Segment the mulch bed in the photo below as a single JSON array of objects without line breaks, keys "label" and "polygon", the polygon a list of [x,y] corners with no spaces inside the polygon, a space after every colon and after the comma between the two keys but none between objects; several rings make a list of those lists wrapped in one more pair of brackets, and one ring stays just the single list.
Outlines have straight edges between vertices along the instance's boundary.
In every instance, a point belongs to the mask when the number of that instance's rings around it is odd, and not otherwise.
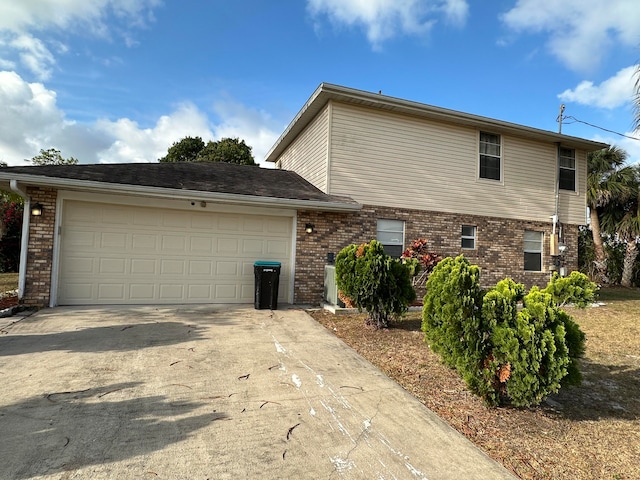
[{"label": "mulch bed", "polygon": [[18,305],[18,296],[16,295],[9,295],[11,296],[7,296],[0,298],[0,311],[13,307]]},{"label": "mulch bed", "polygon": [[[524,409],[486,407],[480,399],[469,392],[464,383],[455,372],[443,365],[425,343],[421,327],[420,313],[409,313],[406,319],[392,324],[389,329],[375,330],[364,325],[364,315],[336,315],[321,310],[309,312],[314,318],[410,392],[428,407],[519,478],[536,480],[543,479],[591,480],[599,478],[616,479],[640,479],[640,425],[635,396],[621,401],[615,397],[615,391],[608,393],[593,386],[602,379],[592,376],[588,368],[584,369],[585,383],[582,387],[567,388],[539,407]],[[609,404],[620,403],[619,411],[606,411]],[[584,406],[598,402],[591,412]],[[615,383],[607,388],[616,389]],[[605,376],[604,382],[611,380]]]}]

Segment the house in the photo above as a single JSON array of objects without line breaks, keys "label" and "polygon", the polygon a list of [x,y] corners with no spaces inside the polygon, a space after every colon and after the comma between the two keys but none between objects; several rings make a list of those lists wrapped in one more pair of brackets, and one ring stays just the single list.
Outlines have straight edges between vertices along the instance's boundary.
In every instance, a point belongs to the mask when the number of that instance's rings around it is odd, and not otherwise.
[{"label": "house", "polygon": [[[9,167],[0,169],[0,188],[17,192],[25,198],[19,293],[22,303],[39,306],[113,304],[254,303],[254,261],[268,260],[281,262],[279,302],[317,305],[322,300],[324,265],[345,245],[379,239],[390,254],[398,256],[413,239],[426,237],[435,252],[445,256],[463,253],[482,268],[484,283],[491,283],[508,276],[529,285],[545,283],[558,262],[570,270],[576,268],[578,225],[585,224],[586,152],[606,148],[604,144],[381,95],[322,83],[269,151],[266,161],[275,163],[276,169],[215,163],[112,164]],[[559,242],[567,252],[559,257]]]},{"label": "house", "polygon": [[156,163],[7,167],[0,170],[0,188],[17,192],[25,198],[19,286],[19,296],[24,304],[40,306],[109,304],[250,303],[254,301],[254,263],[259,260],[281,262],[279,302],[294,303],[293,288],[296,239],[306,234],[297,219],[297,210],[351,213],[361,207],[353,200],[323,193],[293,172],[221,163]]},{"label": "house", "polygon": [[297,239],[295,297],[297,301],[315,303],[322,294],[322,269],[327,253],[338,251],[347,244],[379,239],[390,254],[397,255],[414,239],[426,238],[433,251],[443,256],[464,255],[482,268],[482,282],[488,286],[508,276],[529,286],[545,284],[553,270],[571,271],[577,269],[578,226],[586,224],[586,153],[605,148],[605,144],[378,94],[322,83],[305,104],[268,153],[266,159],[281,169],[295,171],[326,194],[352,197],[363,209],[350,213],[310,211],[298,211],[298,222],[315,225],[315,234]]}]

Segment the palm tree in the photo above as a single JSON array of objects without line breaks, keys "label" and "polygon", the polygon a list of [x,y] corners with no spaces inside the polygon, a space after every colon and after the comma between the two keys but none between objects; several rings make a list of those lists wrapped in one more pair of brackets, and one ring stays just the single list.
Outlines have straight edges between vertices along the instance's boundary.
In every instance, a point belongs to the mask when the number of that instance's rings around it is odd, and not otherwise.
[{"label": "palm tree", "polygon": [[628,156],[626,151],[615,146],[611,146],[605,149],[588,153],[587,158],[587,202],[590,212],[590,226],[593,238],[595,255],[596,281],[602,283],[606,283],[607,265],[607,260],[602,238],[599,212],[612,202],[620,203],[627,199],[632,193],[632,187],[635,176],[632,168],[624,165]]},{"label": "palm tree", "polygon": [[601,211],[602,226],[604,230],[612,234],[615,234],[618,239],[626,244],[621,283],[622,286],[630,287],[632,283],[633,269],[636,258],[638,254],[637,243],[640,236],[640,167],[636,166],[633,170],[634,174],[634,178],[630,186],[632,189],[632,194],[625,197],[620,197],[606,205]]}]

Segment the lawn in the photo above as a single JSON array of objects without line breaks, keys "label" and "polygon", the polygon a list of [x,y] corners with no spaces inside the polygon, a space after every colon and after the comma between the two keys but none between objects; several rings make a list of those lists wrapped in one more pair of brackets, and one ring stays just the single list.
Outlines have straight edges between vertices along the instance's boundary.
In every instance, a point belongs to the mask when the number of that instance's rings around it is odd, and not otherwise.
[{"label": "lawn", "polygon": [[581,362],[584,383],[579,387],[569,387],[552,396],[539,407],[527,409],[505,408],[489,408],[469,392],[454,372],[443,365],[424,343],[419,312],[411,313],[388,329],[375,331],[364,326],[364,315],[335,315],[321,311],[310,312],[317,320],[418,398],[428,407],[521,479],[606,479],[619,480],[640,478],[640,348],[640,290],[608,289],[601,292],[600,299],[605,305],[582,310],[567,308],[587,336],[586,353]]}]

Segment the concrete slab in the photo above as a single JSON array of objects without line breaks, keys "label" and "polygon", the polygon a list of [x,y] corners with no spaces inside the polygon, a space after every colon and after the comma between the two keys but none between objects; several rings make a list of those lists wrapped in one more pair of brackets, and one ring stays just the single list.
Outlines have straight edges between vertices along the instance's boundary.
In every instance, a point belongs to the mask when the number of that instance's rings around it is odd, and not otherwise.
[{"label": "concrete slab", "polygon": [[42,310],[17,322],[15,317],[4,319],[0,331],[0,479],[123,479],[156,478],[174,479],[299,478],[418,479],[505,479],[514,477],[301,310],[292,309],[272,311],[214,306],[59,308]]}]

